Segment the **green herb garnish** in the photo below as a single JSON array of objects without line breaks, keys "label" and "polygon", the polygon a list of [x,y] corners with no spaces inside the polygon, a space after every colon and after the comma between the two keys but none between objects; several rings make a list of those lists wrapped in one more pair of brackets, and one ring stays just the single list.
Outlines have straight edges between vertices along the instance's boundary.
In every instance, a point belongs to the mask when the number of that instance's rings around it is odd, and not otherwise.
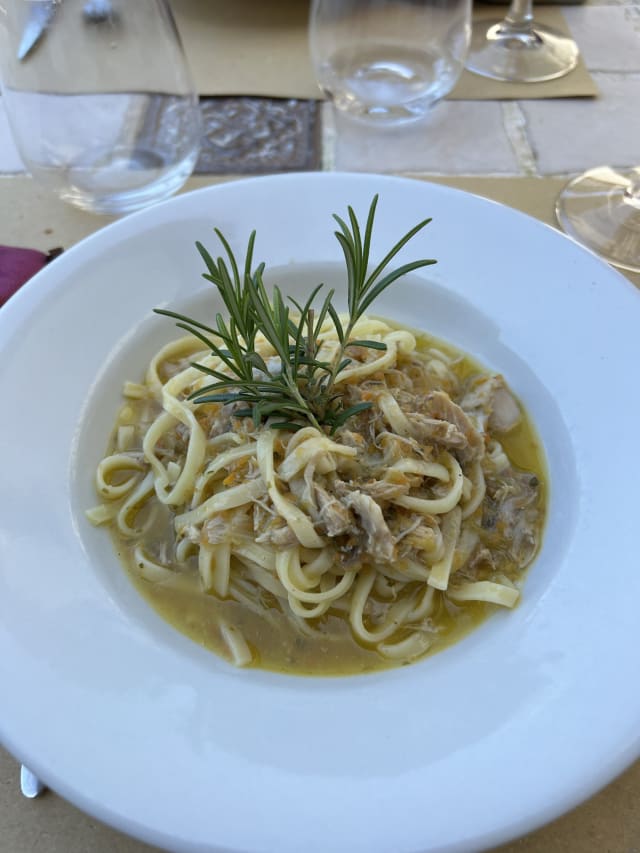
[{"label": "green herb garnish", "polygon": [[[172,311],[156,309],[157,313],[179,320],[177,326],[196,336],[227,367],[228,373],[195,363],[194,367],[216,380],[190,395],[196,403],[239,404],[234,411],[235,417],[252,417],[256,426],[269,417],[271,427],[296,430],[307,424],[333,433],[353,415],[370,407],[368,401],[346,408],[336,378],[351,362],[347,352],[353,345],[385,350],[384,343],[350,338],[355,325],[376,298],[393,282],[409,272],[436,262],[433,258],[413,261],[381,276],[391,261],[409,240],[432,220],[424,219],[397,242],[372,272],[368,273],[371,239],[378,198],[377,194],[371,203],[363,236],[353,208],[348,208],[349,223],[334,215],[339,227],[335,234],[343,250],[347,271],[348,317],[346,324],[342,322],[332,302],[334,289],[327,293],[319,309],[312,307],[323,284],[316,286],[303,305],[288,297],[297,313],[293,315],[277,285],[270,300],[263,281],[264,262],[252,270],[255,230],[249,238],[244,265],[241,270],[227,241],[218,229],[214,229],[227,257],[214,260],[201,243],[195,243],[209,271],[202,275],[216,286],[229,314],[228,321],[219,312],[215,319],[215,328]],[[337,355],[330,363],[319,359],[322,343],[320,331],[328,315],[334,323],[339,343]],[[256,334],[262,333],[275,351],[275,365],[266,362],[255,349]]]}]

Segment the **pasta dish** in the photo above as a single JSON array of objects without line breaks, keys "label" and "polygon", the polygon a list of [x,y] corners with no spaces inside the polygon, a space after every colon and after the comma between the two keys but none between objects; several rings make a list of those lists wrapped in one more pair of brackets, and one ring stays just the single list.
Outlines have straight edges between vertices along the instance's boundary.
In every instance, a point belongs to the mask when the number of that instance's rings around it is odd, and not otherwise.
[{"label": "pasta dish", "polygon": [[[238,603],[263,619],[281,612],[302,637],[324,636],[317,624],[329,611],[347,619],[355,641],[401,663],[424,654],[438,637],[437,611],[471,602],[487,602],[512,608],[517,601],[522,572],[537,550],[541,517],[539,475],[514,469],[499,439],[522,423],[522,413],[500,377],[480,374],[459,378],[460,361],[433,346],[419,352],[414,334],[366,318],[356,332],[381,339],[388,347],[382,356],[363,349],[340,380],[351,400],[370,399],[375,404],[330,438],[311,427],[291,433],[266,427],[255,429],[249,417],[237,423],[221,403],[196,406],[185,398],[204,377],[190,363],[194,358],[211,366],[212,356],[195,350],[192,337],[165,346],[151,362],[145,385],[127,383],[124,390],[130,401],[121,411],[113,451],[98,466],[97,485],[104,504],[94,511],[94,520],[109,521],[127,549],[132,570],[150,584],[173,584],[183,572],[197,572],[202,591]],[[236,664],[249,664],[254,657],[243,635],[231,622],[219,621],[223,641]],[[327,329],[325,347],[336,345]],[[265,358],[274,356],[262,343]]]},{"label": "pasta dish", "polygon": [[[297,672],[352,672],[410,662],[452,641],[494,608],[516,606],[525,570],[538,550],[544,516],[543,462],[533,427],[501,376],[484,372],[467,356],[428,337],[363,313],[350,327],[348,361],[333,379],[332,394],[350,416],[331,430],[308,423],[290,424],[269,411],[258,421],[237,398],[202,396],[212,375],[231,375],[224,355],[213,352],[194,334],[170,342],[153,357],[142,383],[127,382],[110,450],[97,467],[96,484],[101,503],[87,513],[93,523],[110,525],[128,569],[156,607],[184,632],[241,666],[255,665]],[[317,330],[316,362],[330,366],[339,357],[349,317],[326,312]],[[283,369],[276,346],[258,330],[251,349],[270,377]],[[252,375],[259,378],[263,369],[253,366]]]}]

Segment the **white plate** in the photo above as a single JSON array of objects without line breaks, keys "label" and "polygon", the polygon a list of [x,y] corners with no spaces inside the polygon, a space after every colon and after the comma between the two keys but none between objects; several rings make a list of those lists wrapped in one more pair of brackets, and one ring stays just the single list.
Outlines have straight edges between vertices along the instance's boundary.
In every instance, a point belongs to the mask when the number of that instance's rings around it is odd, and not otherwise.
[{"label": "white plate", "polygon": [[[632,286],[612,269],[553,230],[505,207],[450,189],[393,177],[314,173],[247,180],[191,193],[118,222],[73,248],[30,282],[0,313],[0,373],[2,476],[0,499],[0,729],[5,746],[55,790],[98,818],[151,843],[182,851],[476,851],[534,828],[596,791],[639,755],[640,691],[636,662],[640,642],[637,514],[640,335],[640,298]],[[95,502],[91,478],[114,419],[122,379],[140,376],[147,357],[174,332],[171,321],[150,314],[156,305],[198,310],[208,304],[195,239],[214,247],[214,224],[241,250],[252,228],[258,229],[257,256],[279,268],[286,288],[300,293],[320,270],[330,278],[340,254],[330,215],[352,205],[363,216],[375,191],[381,194],[374,246],[380,252],[425,215],[435,220],[405,251],[404,259],[437,256],[439,264],[386,291],[376,311],[449,339],[506,376],[538,424],[551,471],[550,516],[542,551],[531,570],[519,609],[493,617],[462,643],[408,668],[344,679],[310,679],[234,669],[171,629],[139,598],[124,575],[104,531],[89,528],[82,513]]]}]

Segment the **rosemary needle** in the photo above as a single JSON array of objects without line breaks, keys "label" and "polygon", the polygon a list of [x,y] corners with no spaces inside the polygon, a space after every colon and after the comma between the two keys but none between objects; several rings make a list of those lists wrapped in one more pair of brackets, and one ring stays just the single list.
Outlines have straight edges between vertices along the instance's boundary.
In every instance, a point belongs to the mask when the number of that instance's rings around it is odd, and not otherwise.
[{"label": "rosemary needle", "polygon": [[[363,233],[353,209],[348,206],[347,221],[334,214],[338,227],[335,235],[343,251],[346,266],[348,314],[346,322],[341,320],[332,302],[334,291],[330,289],[317,309],[314,304],[323,285],[315,287],[303,305],[289,297],[294,313],[276,285],[270,298],[263,283],[264,263],[253,266],[255,231],[250,235],[243,265],[239,265],[228,242],[218,229],[214,229],[225,254],[214,259],[201,243],[195,243],[207,269],[203,276],[217,287],[228,314],[227,320],[218,312],[212,326],[168,310],[156,309],[157,313],[177,319],[177,326],[196,336],[221,362],[220,370],[195,363],[195,367],[210,377],[212,381],[191,395],[196,403],[215,402],[234,405],[234,416],[239,417],[251,416],[256,427],[269,417],[272,427],[296,430],[307,424],[333,433],[353,415],[371,406],[367,401],[346,408],[336,383],[337,376],[352,362],[347,352],[352,346],[386,349],[381,342],[351,338],[355,325],[377,297],[396,280],[414,270],[435,263],[433,259],[416,260],[384,273],[395,256],[431,219],[426,219],[416,225],[397,242],[370,273],[369,268],[372,234],[378,198],[377,194],[371,203]],[[321,329],[328,316],[332,319],[339,344],[336,356],[329,363],[320,359]],[[262,334],[273,348],[276,358],[267,364],[255,349],[257,333]]]}]

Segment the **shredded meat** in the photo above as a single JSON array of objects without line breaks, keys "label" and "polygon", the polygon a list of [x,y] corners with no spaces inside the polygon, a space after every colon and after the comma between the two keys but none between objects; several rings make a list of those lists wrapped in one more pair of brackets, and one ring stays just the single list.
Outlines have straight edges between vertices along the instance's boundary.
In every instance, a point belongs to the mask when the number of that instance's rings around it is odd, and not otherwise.
[{"label": "shredded meat", "polygon": [[354,527],[355,522],[352,514],[347,507],[334,496],[330,494],[323,488],[316,484],[315,487],[315,493],[319,509],[317,515],[317,522],[321,528],[325,530],[328,536],[335,537],[346,533]]},{"label": "shredded meat", "polygon": [[533,556],[538,546],[538,535],[537,531],[539,511],[538,504],[540,485],[537,477],[531,474],[512,471],[510,475],[503,475],[499,478],[487,478],[486,483],[487,487],[482,522],[482,526],[486,534],[493,534],[493,537],[485,535],[486,539],[506,540],[509,544],[508,554],[519,565],[525,565]]},{"label": "shredded meat", "polygon": [[372,498],[377,502],[392,501],[399,497],[408,493],[410,488],[409,483],[405,478],[405,483],[396,483],[379,480],[374,480],[358,484],[362,492]]},{"label": "shredded meat", "polygon": [[247,537],[251,534],[251,525],[245,513],[241,510],[237,510],[218,515],[206,520],[202,526],[201,537],[201,541],[206,544],[213,545],[242,538]]},{"label": "shredded meat", "polygon": [[360,491],[350,491],[342,498],[342,502],[354,511],[361,523],[361,527],[366,537],[366,552],[373,560],[390,561],[395,555],[395,546],[394,539],[386,523],[380,506],[369,496]]},{"label": "shredded meat", "polygon": [[483,438],[463,409],[457,404],[443,391],[434,391],[428,397],[428,403],[430,414],[435,417],[453,425],[464,437],[466,441],[464,457],[468,459],[477,457],[482,455],[484,448]]},{"label": "shredded meat", "polygon": [[512,430],[522,420],[522,414],[516,401],[506,386],[503,377],[499,375],[475,378],[461,401],[461,405],[464,410],[474,416],[482,429],[502,433]]},{"label": "shredded meat", "polygon": [[486,546],[478,546],[471,556],[464,568],[464,573],[470,577],[475,577],[481,572],[489,573],[495,571],[496,567],[495,561],[492,553]]},{"label": "shredded meat", "polygon": [[259,544],[270,544],[276,547],[285,548],[292,547],[297,544],[297,539],[288,524],[282,522],[278,519],[269,524],[265,530],[256,537],[255,541]]},{"label": "shredded meat", "polygon": [[426,459],[430,454],[430,448],[423,444],[421,445],[416,439],[406,436],[401,436],[391,432],[384,431],[379,433],[376,439],[376,446],[381,448],[383,453],[383,462],[385,466],[389,466],[400,459],[409,456],[413,456],[420,459]]},{"label": "shredded meat", "polygon": [[233,427],[232,405],[225,405],[213,416],[210,422],[208,432],[208,437],[212,438],[231,431]]},{"label": "shredded meat", "polygon": [[[370,403],[331,436],[332,440],[355,450],[353,455],[331,454],[331,459],[315,458],[307,463],[302,474],[288,481],[287,498],[309,517],[316,531],[330,541],[343,567],[365,563],[392,563],[399,560],[437,560],[445,550],[439,518],[414,513],[396,502],[404,496],[440,497],[451,487],[420,472],[420,466],[402,465],[405,460],[440,463],[444,450],[456,457],[467,478],[471,477],[470,463],[481,462],[487,492],[479,510],[470,516],[456,549],[456,572],[468,577],[492,577],[502,570],[528,564],[538,545],[539,508],[537,478],[514,470],[506,456],[499,470],[485,454],[485,444],[495,433],[508,432],[521,420],[521,410],[500,376],[477,376],[470,380],[459,379],[446,360],[434,351],[430,361],[408,359],[386,372],[374,374],[360,383],[346,383],[342,389],[344,406]],[[226,512],[186,532],[190,539],[213,545],[241,536],[278,548],[294,547],[298,539],[267,497],[255,501],[247,530],[234,530],[232,516]],[[201,408],[201,426],[210,438],[238,429],[237,404]],[[390,431],[389,420],[378,400],[381,394],[391,395],[406,419],[403,435]],[[261,476],[259,463],[252,457],[227,465],[227,472],[247,481]],[[178,423],[169,440],[184,455],[189,437],[187,428]],[[364,362],[376,355],[362,347],[349,355]],[[276,463],[286,447],[286,441],[277,448]]]},{"label": "shredded meat", "polygon": [[364,440],[361,434],[354,432],[349,429],[343,428],[336,434],[336,439],[339,439],[340,443],[348,447],[353,447],[357,449],[362,449],[365,444]]},{"label": "shredded meat", "polygon": [[409,417],[415,434],[419,441],[434,443],[453,450],[466,451],[469,446],[468,440],[463,433],[456,425],[445,420],[433,418],[417,413],[410,413]]}]

